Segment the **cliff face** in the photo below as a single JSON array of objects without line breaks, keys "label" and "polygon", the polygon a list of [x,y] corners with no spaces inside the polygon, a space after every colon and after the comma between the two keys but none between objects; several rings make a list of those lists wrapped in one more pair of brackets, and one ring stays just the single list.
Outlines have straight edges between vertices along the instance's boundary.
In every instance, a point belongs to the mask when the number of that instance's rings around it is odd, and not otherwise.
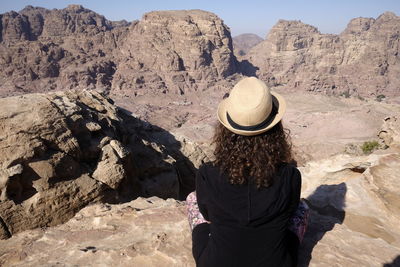
[{"label": "cliff face", "polygon": [[120,48],[123,60],[119,65],[114,78],[118,81],[112,85],[115,90],[132,90],[143,95],[147,90],[139,90],[146,84],[148,89],[178,92],[182,94],[187,90],[204,90],[211,84],[236,72],[236,62],[232,52],[232,42],[229,30],[217,16],[211,13],[199,10],[189,11],[163,11],[151,12],[144,15],[142,20],[132,26]]},{"label": "cliff face", "polygon": [[398,96],[400,80],[399,45],[399,17],[387,11],[376,19],[368,18],[355,18],[340,35],[322,34],[315,27],[296,21],[279,21],[271,30],[264,41],[247,51],[260,40],[252,36],[237,37],[235,47],[244,51],[241,65],[236,61],[229,29],[220,18],[209,12],[199,10],[179,11],[158,11],[145,14],[141,20],[128,23],[124,21],[113,22],[94,12],[77,5],[71,5],[66,8],[50,10],[29,6],[19,12],[10,12],[0,15],[0,96],[76,88],[81,89],[97,89],[122,95],[165,94],[169,92],[183,94],[194,91],[201,91],[218,84],[233,74],[243,72],[249,75],[257,75],[273,86],[283,87],[288,90],[300,90],[340,95],[380,96]]},{"label": "cliff face", "polygon": [[288,21],[280,20],[271,30],[264,41],[252,49],[246,58],[258,69],[257,73],[272,86],[280,86],[288,90],[297,90],[319,92],[328,94],[345,95],[377,96],[381,94],[388,96],[399,96],[400,92],[398,88],[400,69],[400,38],[399,34],[400,18],[393,13],[387,12],[375,19],[357,18],[352,20],[340,35],[322,34],[314,27],[298,21]]},{"label": "cliff face", "polygon": [[144,87],[157,93],[175,92],[182,94],[188,90],[201,90],[236,72],[236,61],[232,51],[232,42],[228,27],[214,14],[200,10],[152,12],[144,15],[142,20],[131,23],[109,21],[102,16],[78,5],[71,5],[66,8],[50,10],[28,6],[19,13],[9,12],[1,15],[0,72],[0,95],[4,96],[32,92],[78,88],[96,88],[105,91],[113,90],[127,94],[142,94]]}]

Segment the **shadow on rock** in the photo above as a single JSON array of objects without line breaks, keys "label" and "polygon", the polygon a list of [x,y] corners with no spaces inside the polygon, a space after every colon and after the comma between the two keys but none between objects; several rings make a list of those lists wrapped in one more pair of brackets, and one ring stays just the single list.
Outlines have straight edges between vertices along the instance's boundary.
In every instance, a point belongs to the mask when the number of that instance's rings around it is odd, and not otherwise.
[{"label": "shadow on rock", "polygon": [[23,230],[53,226],[65,222],[74,216],[76,212],[89,204],[98,202],[117,203],[129,201],[140,196],[147,197],[156,196],[166,198],[184,199],[187,194],[194,189],[195,168],[202,159],[202,154],[195,144],[180,137],[175,138],[171,133],[141,120],[114,105],[113,101],[96,91],[80,90],[69,91],[46,94],[36,94],[0,99],[0,143],[0,238],[7,238]]},{"label": "shadow on rock", "polygon": [[317,243],[322,239],[325,234],[333,229],[336,224],[342,224],[345,217],[345,213],[344,209],[345,205],[345,197],[347,190],[346,184],[344,183],[334,185],[320,185],[306,200],[306,201],[310,208],[310,216],[308,228],[299,252],[299,266],[308,266],[312,258],[312,252]]},{"label": "shadow on rock", "polygon": [[[132,160],[131,164],[133,168],[135,186],[132,186],[132,180],[120,185],[121,201],[129,201],[139,196],[146,197],[157,196],[163,198],[174,198],[180,200],[185,199],[188,194],[195,189],[195,178],[196,168],[193,162],[197,162],[201,163],[205,157],[201,150],[193,145],[188,148],[185,140],[178,140],[168,131],[132,116],[130,112],[124,109],[120,108],[119,116],[123,119],[125,127],[129,133],[125,142],[132,152]],[[188,151],[193,158],[189,158],[181,152],[183,150]],[[136,191],[132,193],[132,188]]]},{"label": "shadow on rock", "polygon": [[248,76],[256,76],[256,74],[259,69],[259,68],[255,66],[247,60],[242,60],[239,64],[240,71],[243,75]]},{"label": "shadow on rock", "polygon": [[399,255],[390,263],[386,263],[382,266],[385,267],[396,267],[400,266],[400,255]]}]

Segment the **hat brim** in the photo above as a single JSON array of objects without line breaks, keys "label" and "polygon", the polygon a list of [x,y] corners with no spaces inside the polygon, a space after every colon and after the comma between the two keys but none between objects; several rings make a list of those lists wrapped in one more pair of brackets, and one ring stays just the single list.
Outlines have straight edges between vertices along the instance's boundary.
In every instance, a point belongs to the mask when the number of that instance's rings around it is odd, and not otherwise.
[{"label": "hat brim", "polygon": [[282,118],[286,110],[286,102],[282,96],[275,92],[271,92],[273,104],[277,109],[275,116],[268,124],[259,129],[253,131],[236,129],[237,128],[232,127],[227,118],[227,98],[221,101],[218,107],[217,116],[219,121],[229,130],[235,133],[240,135],[251,136],[260,134],[267,131],[277,124]]}]

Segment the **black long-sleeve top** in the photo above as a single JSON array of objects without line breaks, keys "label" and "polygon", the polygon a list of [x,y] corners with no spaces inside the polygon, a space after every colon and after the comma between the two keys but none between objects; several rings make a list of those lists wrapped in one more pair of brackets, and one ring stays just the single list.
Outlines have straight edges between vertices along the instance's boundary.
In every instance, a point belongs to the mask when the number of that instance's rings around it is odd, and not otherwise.
[{"label": "black long-sleeve top", "polygon": [[288,164],[282,165],[277,172],[272,187],[258,189],[252,182],[241,185],[231,185],[226,176],[220,172],[218,168],[210,164],[201,166],[196,177],[196,191],[199,208],[205,219],[211,222],[210,224],[201,224],[195,227],[193,233],[193,252],[197,266],[277,266],[281,267],[288,266],[296,266],[296,260],[291,251],[294,242],[298,242],[287,229],[289,219],[297,207],[300,199],[301,181],[301,175],[297,168]]}]

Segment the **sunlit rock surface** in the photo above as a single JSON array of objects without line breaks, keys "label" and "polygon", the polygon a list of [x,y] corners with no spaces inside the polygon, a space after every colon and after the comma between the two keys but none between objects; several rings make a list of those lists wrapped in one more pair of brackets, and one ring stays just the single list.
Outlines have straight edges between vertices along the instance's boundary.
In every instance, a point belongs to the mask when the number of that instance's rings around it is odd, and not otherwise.
[{"label": "sunlit rock surface", "polygon": [[[392,263],[400,253],[400,204],[399,185],[400,157],[399,153],[379,153],[366,156],[354,157],[347,155],[339,155],[326,160],[310,162],[301,168],[303,179],[303,196],[311,207],[310,224],[300,251],[300,266],[367,266],[381,266],[386,263]],[[61,226],[22,232],[7,240],[0,241],[0,263],[5,266],[70,265],[91,265],[95,266],[108,265],[167,266],[195,266],[191,254],[191,236],[185,212],[184,203],[173,200],[163,200],[156,198],[140,198],[131,202],[118,205],[97,204],[84,208],[71,220]]]}]

